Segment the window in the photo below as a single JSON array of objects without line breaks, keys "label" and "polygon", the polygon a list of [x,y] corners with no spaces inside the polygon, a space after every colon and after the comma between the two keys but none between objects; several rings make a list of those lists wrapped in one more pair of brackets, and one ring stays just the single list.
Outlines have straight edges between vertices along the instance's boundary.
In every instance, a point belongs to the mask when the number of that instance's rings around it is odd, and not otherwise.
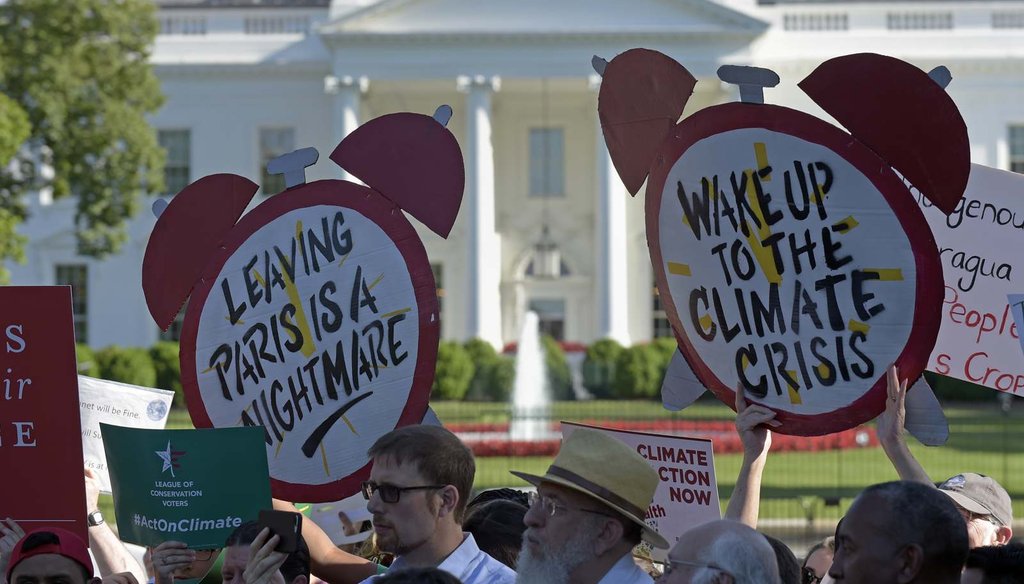
[{"label": "window", "polygon": [[176,342],[180,341],[181,334],[183,326],[184,318],[188,305],[187,300],[186,303],[181,309],[171,324],[166,331],[160,331],[158,339],[162,341],[172,341]]},{"label": "window", "polygon": [[88,271],[86,265],[56,265],[55,285],[70,285],[72,289],[72,301],[74,328],[76,343],[88,343]]},{"label": "window", "polygon": [[443,265],[439,263],[431,263],[431,267],[433,274],[438,302],[438,313],[441,327],[443,327],[443,318],[440,318],[443,311],[444,300],[445,294],[443,273]]},{"label": "window", "polygon": [[1009,126],[1009,162],[1011,171],[1019,173],[1024,173],[1024,126]]},{"label": "window", "polygon": [[564,197],[564,130],[560,128],[531,128],[529,136],[529,193],[531,197]]},{"label": "window", "polygon": [[190,130],[158,130],[158,145],[166,151],[166,159],[164,171],[165,193],[169,195],[177,194],[190,183],[190,157],[191,153]]},{"label": "window", "polygon": [[656,281],[653,286],[653,338],[670,338],[674,336],[671,326],[666,313],[660,299],[660,295]]},{"label": "window", "polygon": [[260,128],[260,136],[261,186],[263,194],[267,196],[279,193],[285,189],[284,177],[280,174],[270,174],[267,170],[267,164],[276,157],[295,151],[295,133],[294,128]]},{"label": "window", "polygon": [[557,341],[563,341],[565,338],[565,301],[561,299],[534,299],[529,302],[529,310],[537,313],[539,322],[539,331],[542,335],[546,334],[551,336]]}]

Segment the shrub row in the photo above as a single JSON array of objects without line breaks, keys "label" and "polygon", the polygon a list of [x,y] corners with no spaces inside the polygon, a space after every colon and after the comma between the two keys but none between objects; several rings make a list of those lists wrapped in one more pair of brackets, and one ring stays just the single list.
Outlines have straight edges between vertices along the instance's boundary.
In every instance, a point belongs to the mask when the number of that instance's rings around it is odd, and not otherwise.
[{"label": "shrub row", "polygon": [[160,341],[149,349],[117,346],[113,345],[94,351],[85,344],[76,344],[76,354],[79,374],[148,387],[154,387],[174,391],[175,395],[172,407],[184,407],[185,403],[180,378],[179,345],[175,342]]},{"label": "shrub row", "polygon": [[659,338],[649,343],[639,344],[626,348],[614,340],[606,339],[595,342],[587,348],[583,368],[584,387],[598,399],[659,399],[662,381],[673,354],[676,350],[676,341],[671,338]]},{"label": "shrub row", "polygon": [[[462,344],[452,341],[442,341],[439,346],[432,399],[506,402],[511,398],[515,376],[515,357],[500,354],[488,343],[477,338]],[[542,337],[548,385],[553,400],[575,400],[571,372],[564,353],[559,344],[548,336]]]}]

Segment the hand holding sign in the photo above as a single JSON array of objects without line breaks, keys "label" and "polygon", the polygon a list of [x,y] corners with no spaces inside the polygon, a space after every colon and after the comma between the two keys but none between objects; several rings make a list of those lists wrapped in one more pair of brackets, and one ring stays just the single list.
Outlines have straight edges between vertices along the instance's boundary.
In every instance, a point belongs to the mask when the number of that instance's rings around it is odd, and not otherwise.
[{"label": "hand holding sign", "polygon": [[891,365],[887,371],[887,397],[885,411],[877,418],[877,433],[881,444],[892,443],[902,439],[906,422],[906,410],[905,403],[908,386],[907,380],[900,381],[896,365]]},{"label": "hand holding sign", "polygon": [[8,518],[4,521],[0,519],[0,573],[6,574],[6,570],[15,545],[25,534],[19,525],[13,520]]},{"label": "hand holding sign", "polygon": [[742,384],[738,384],[736,392],[736,407],[737,415],[735,425],[743,445],[745,456],[758,457],[770,450],[771,440],[771,433],[768,426],[778,427],[781,423],[775,419],[775,412],[763,406],[755,404],[748,404],[745,398],[744,388]]}]

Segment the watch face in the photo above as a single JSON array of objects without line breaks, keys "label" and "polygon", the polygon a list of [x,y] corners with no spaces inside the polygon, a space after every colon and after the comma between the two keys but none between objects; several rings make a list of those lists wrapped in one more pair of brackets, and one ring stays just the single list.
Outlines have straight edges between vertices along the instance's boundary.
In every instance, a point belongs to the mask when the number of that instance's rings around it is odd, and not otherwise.
[{"label": "watch face", "polygon": [[884,370],[893,362],[911,379],[919,375],[936,337],[942,285],[937,249],[906,185],[866,147],[835,127],[794,110],[766,105],[731,104],[705,110],[683,121],[661,154],[665,163],[652,171],[646,200],[649,246],[665,308],[683,353],[702,382],[728,404],[734,403],[733,388],[742,383],[749,398],[777,410],[783,433],[818,434],[842,430],[876,416],[885,398]]},{"label": "watch face", "polygon": [[91,526],[96,526],[104,523],[104,518],[101,512],[97,510],[90,513],[87,517],[87,523]]},{"label": "watch face", "polygon": [[182,377],[192,418],[198,427],[263,426],[275,496],[299,500],[321,500],[355,492],[370,470],[365,453],[381,435],[401,425],[419,422],[425,413],[440,330],[434,282],[422,244],[404,215],[371,189],[340,181],[320,181],[274,196],[241,219],[192,295],[182,335]]}]

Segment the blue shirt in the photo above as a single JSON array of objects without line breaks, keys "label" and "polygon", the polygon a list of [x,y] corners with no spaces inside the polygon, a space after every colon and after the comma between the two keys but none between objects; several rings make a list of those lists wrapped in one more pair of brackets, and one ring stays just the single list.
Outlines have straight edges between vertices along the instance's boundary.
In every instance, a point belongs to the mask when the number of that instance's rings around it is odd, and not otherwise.
[{"label": "blue shirt", "polygon": [[627,553],[613,566],[599,582],[598,584],[653,584],[653,579],[645,572],[636,565],[631,554]]},{"label": "blue shirt", "polygon": [[[463,542],[446,558],[436,567],[459,578],[463,584],[514,584],[516,576],[513,570],[479,549],[472,534],[464,533]],[[389,570],[399,570],[406,567],[402,557],[398,557],[392,564]],[[377,579],[376,575],[365,580],[360,584],[371,584]]]}]

